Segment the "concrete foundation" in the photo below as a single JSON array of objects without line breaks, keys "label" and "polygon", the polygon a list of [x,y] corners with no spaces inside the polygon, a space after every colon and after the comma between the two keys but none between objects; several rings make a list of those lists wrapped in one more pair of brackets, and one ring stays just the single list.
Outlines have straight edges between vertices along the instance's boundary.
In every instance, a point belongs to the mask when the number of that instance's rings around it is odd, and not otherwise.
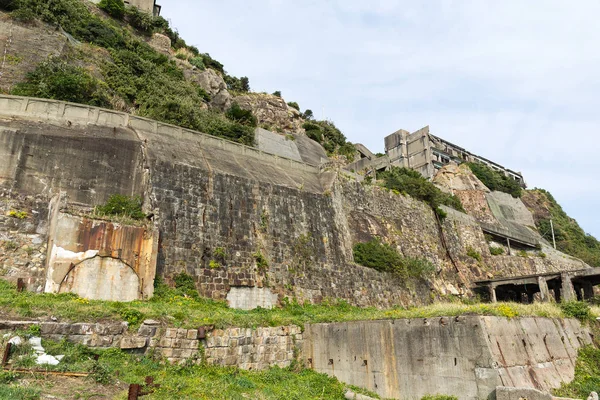
[{"label": "concrete foundation", "polygon": [[497,386],[526,387],[541,390],[549,390],[573,379],[578,347],[592,343],[591,334],[575,320],[556,320],[541,318],[525,318],[508,320],[504,318],[466,316],[453,318],[350,322],[346,323],[306,325],[303,356],[308,366],[320,372],[334,376],[344,382],[369,389],[386,398],[419,399],[424,396],[438,394],[453,395],[463,399],[492,399]]}]

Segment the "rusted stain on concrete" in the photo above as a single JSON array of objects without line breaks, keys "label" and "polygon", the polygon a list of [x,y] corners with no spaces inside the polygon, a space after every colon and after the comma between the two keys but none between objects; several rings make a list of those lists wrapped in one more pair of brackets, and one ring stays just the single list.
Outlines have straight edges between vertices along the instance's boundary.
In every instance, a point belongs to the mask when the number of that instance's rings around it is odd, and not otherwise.
[{"label": "rusted stain on concrete", "polygon": [[158,245],[158,231],[150,227],[131,226],[77,216],[57,211],[52,218],[49,239],[49,251],[47,271],[46,292],[73,292],[90,299],[129,301],[151,297],[156,269],[156,257]]}]

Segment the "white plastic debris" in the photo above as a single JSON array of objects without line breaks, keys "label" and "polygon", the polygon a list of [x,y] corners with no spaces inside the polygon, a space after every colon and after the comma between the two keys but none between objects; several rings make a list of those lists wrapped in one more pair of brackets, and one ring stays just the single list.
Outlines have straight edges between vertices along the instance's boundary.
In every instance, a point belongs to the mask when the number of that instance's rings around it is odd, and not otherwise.
[{"label": "white plastic debris", "polygon": [[12,338],[8,341],[13,345],[14,345],[18,346],[22,344],[22,339],[18,336]]},{"label": "white plastic debris", "polygon": [[54,356],[57,360],[61,361],[65,356],[66,355],[58,355]]},{"label": "white plastic debris", "polygon": [[39,365],[57,365],[59,364],[59,360],[53,356],[47,354],[43,354],[39,356],[38,356],[36,360],[36,364]]},{"label": "white plastic debris", "polygon": [[45,349],[42,347],[41,342],[41,338],[39,337],[33,337],[29,338],[29,343],[32,347],[35,352],[39,355],[45,354]]}]

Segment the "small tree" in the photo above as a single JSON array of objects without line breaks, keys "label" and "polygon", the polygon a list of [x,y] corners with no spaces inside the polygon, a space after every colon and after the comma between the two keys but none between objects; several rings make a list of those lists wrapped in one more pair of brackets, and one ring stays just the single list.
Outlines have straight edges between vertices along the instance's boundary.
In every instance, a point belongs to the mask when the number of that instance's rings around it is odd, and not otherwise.
[{"label": "small tree", "polygon": [[244,76],[240,78],[241,88],[241,90],[245,92],[249,92],[250,90],[249,82],[249,78]]},{"label": "small tree", "polygon": [[276,91],[272,93],[275,96],[281,98],[282,94],[281,95],[281,91]]},{"label": "small tree", "polygon": [[238,103],[234,102],[225,114],[227,118],[231,120],[247,126],[256,127],[257,125],[257,119],[250,110],[246,110],[241,108]]},{"label": "small tree", "polygon": [[303,113],[303,118],[307,120],[312,120],[314,117],[312,110],[308,109]]},{"label": "small tree", "polygon": [[114,18],[121,20],[125,14],[125,5],[123,0],[101,0],[98,6]]},{"label": "small tree", "polygon": [[299,111],[300,109],[300,108],[297,102],[288,102],[287,105]]}]

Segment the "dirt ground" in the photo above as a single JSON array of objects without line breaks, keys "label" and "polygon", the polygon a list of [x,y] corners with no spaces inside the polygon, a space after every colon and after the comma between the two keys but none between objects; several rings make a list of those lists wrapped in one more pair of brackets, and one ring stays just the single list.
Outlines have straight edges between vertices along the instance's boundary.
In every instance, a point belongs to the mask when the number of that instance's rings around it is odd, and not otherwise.
[{"label": "dirt ground", "polygon": [[18,380],[18,384],[23,387],[29,387],[41,390],[41,394],[40,399],[47,400],[86,400],[90,399],[97,400],[110,400],[127,397],[128,385],[124,384],[102,385],[95,382],[88,378],[77,377],[49,376],[42,376],[38,374],[29,376],[24,375]]}]

